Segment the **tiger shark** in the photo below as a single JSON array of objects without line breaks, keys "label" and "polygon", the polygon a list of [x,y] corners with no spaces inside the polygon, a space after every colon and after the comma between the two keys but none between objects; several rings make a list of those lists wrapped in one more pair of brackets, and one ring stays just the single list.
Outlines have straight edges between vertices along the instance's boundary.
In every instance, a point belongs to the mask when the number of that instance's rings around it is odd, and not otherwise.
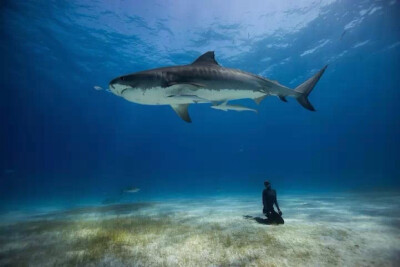
[{"label": "tiger shark", "polygon": [[[248,98],[253,99],[258,104],[268,96],[278,96],[282,101],[287,102],[286,97],[293,97],[305,108],[311,111],[316,111],[307,98],[327,67],[325,66],[313,76],[297,87],[293,90],[279,83],[257,75],[237,69],[226,68],[219,65],[215,58],[214,51],[209,51],[199,57],[192,63],[188,65],[165,67],[142,71],[131,74],[121,76],[114,79],[109,83],[109,88],[111,92],[131,102],[146,105],[170,105],[180,118],[187,122],[192,122],[188,112],[188,105],[196,103],[212,103],[213,108],[222,110],[229,109],[228,101]],[[238,110],[238,106],[231,106],[233,110]],[[223,105],[219,108],[218,109],[218,105]]]}]

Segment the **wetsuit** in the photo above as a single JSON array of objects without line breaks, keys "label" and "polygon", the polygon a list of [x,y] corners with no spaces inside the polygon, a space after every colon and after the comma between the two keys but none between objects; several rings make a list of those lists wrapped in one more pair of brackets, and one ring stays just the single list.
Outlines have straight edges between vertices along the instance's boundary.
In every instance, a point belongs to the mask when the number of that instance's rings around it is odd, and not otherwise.
[{"label": "wetsuit", "polygon": [[283,218],[274,210],[273,205],[275,204],[278,209],[278,211],[280,210],[278,204],[276,195],[276,191],[272,189],[264,189],[262,195],[263,203],[264,209],[263,207],[263,212],[268,219],[269,222],[275,224],[283,224],[284,222]]}]

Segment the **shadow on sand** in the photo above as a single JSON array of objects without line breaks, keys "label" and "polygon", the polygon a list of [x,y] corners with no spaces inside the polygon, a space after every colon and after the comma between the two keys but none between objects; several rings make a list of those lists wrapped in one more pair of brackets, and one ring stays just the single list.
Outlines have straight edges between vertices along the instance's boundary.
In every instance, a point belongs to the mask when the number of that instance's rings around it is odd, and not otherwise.
[{"label": "shadow on sand", "polygon": [[266,218],[256,217],[248,215],[244,215],[243,218],[250,220],[252,220],[260,224],[269,225],[279,225],[275,222],[272,222],[270,221]]},{"label": "shadow on sand", "polygon": [[70,216],[74,217],[75,216],[87,216],[91,214],[114,215],[125,215],[146,208],[152,207],[158,203],[154,202],[139,202],[137,203],[123,203],[106,205],[98,206],[89,206],[77,207],[66,210],[57,211],[44,214],[35,215],[34,218],[54,218],[59,217],[64,218]]}]

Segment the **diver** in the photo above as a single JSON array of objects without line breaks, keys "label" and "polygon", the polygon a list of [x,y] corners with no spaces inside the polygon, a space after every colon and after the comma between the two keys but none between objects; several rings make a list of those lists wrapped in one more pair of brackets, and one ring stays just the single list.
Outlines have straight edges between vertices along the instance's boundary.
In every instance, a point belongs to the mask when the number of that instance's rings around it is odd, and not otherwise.
[{"label": "diver", "polygon": [[[265,188],[262,193],[263,207],[263,213],[267,218],[269,224],[284,224],[284,221],[282,217],[282,213],[278,205],[276,192],[275,190],[271,188],[271,184],[268,180],[264,182]],[[278,214],[273,207],[274,203],[278,210]]]}]

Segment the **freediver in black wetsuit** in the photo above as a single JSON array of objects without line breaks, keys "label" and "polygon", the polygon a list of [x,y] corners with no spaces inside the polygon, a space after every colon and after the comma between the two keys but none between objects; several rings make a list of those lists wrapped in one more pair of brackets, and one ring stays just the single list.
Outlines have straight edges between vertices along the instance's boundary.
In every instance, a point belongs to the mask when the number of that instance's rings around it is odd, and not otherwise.
[{"label": "freediver in black wetsuit", "polygon": [[[265,181],[264,184],[266,188],[264,189],[262,194],[263,206],[263,214],[267,217],[268,221],[268,223],[273,224],[284,224],[284,221],[282,217],[282,213],[278,205],[276,192],[275,190],[271,188],[271,185],[269,181]],[[274,203],[278,210],[278,214],[273,207]]]}]

